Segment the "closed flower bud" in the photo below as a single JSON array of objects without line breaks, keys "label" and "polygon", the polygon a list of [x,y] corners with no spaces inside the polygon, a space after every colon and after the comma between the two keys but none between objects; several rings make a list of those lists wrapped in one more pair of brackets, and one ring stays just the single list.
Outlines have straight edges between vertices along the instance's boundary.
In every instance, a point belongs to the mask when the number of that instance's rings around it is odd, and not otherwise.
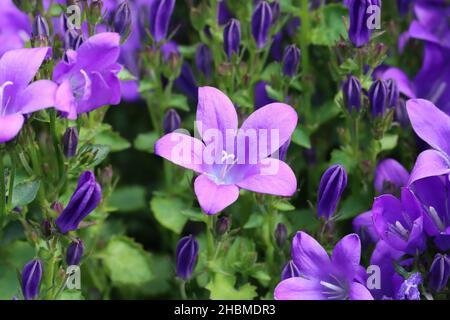
[{"label": "closed flower bud", "polygon": [[31,300],[37,298],[39,294],[39,289],[41,281],[43,271],[42,266],[42,262],[37,259],[32,260],[25,265],[22,271],[21,277],[22,279],[22,290],[25,300]]},{"label": "closed flower bud", "polygon": [[32,39],[35,46],[48,46],[49,34],[50,36],[49,26],[45,18],[39,14],[35,17],[35,18],[33,22],[32,31]]},{"label": "closed flower bud", "polygon": [[231,19],[230,21],[224,29],[224,49],[227,56],[230,61],[234,53],[239,54],[240,45],[241,41],[241,31],[240,22],[235,19]]},{"label": "closed flower bud", "polygon": [[171,109],[169,110],[168,110],[164,117],[163,124],[164,133],[168,134],[180,128],[181,123],[181,119],[179,115],[175,109]]},{"label": "closed flower bud", "polygon": [[176,273],[178,277],[186,281],[190,278],[194,269],[197,259],[199,247],[197,240],[191,235],[179,240],[176,250]]},{"label": "closed flower bud", "polygon": [[407,279],[402,283],[396,295],[396,299],[399,300],[420,300],[420,292],[418,287],[423,281],[422,275],[419,273],[414,273]]},{"label": "closed flower bud", "polygon": [[216,224],[216,234],[220,236],[221,236],[228,232],[230,228],[231,224],[231,220],[228,216],[224,216],[219,218]]},{"label": "closed flower bud", "polygon": [[278,223],[275,230],[275,234],[274,234],[276,242],[279,248],[283,248],[284,244],[286,243],[287,237],[287,229],[286,225],[282,223]]},{"label": "closed flower bud", "polygon": [[122,39],[122,43],[123,42],[127,39],[131,29],[132,17],[131,11],[129,6],[128,1],[123,1],[117,8],[114,14],[113,24],[114,28],[114,31],[120,35]]},{"label": "closed flower bud", "polygon": [[348,0],[349,16],[350,23],[349,32],[349,37],[351,41],[356,47],[360,47],[366,44],[370,41],[371,32],[371,28],[369,28],[369,21],[374,13],[370,8],[372,6],[378,6],[380,9],[381,5],[380,0]]},{"label": "closed flower bud", "polygon": [[396,122],[397,122],[404,128],[408,127],[410,123],[406,108],[406,103],[405,99],[399,97],[397,105],[395,109],[394,118]]},{"label": "closed flower bud", "polygon": [[396,80],[390,79],[386,81],[386,85],[388,90],[388,96],[387,100],[388,102],[387,107],[390,108],[394,108],[398,105],[399,97],[399,92],[398,87],[395,81]]},{"label": "closed flower bud", "polygon": [[41,225],[41,228],[43,236],[46,238],[50,237],[50,236],[52,233],[52,229],[51,222],[48,220],[44,220]]},{"label": "closed flower bud", "polygon": [[51,204],[51,209],[55,211],[56,213],[61,214],[64,209],[64,207],[62,203],[58,201],[56,201]]},{"label": "closed flower bud", "polygon": [[271,24],[272,24],[272,11],[270,5],[265,1],[260,1],[254,11],[252,16],[251,27],[252,34],[255,41],[258,49],[263,48],[267,42]]},{"label": "closed flower bud", "polygon": [[407,170],[397,161],[393,159],[386,159],[380,162],[379,162],[376,168],[374,178],[374,183],[375,189],[378,193],[383,194],[387,193],[390,194],[394,194],[400,190],[400,188],[406,186],[408,182],[409,178],[409,174]]},{"label": "closed flower bud", "polygon": [[71,127],[66,130],[66,131],[63,137],[63,151],[65,156],[69,159],[75,156],[77,151],[78,141],[78,131],[76,127]]},{"label": "closed flower bud", "polygon": [[218,24],[220,25],[224,25],[228,23],[232,18],[232,16],[230,12],[226,3],[226,0],[220,0],[218,1],[217,10],[217,16]]},{"label": "closed flower bud", "polygon": [[281,279],[282,281],[288,279],[296,277],[300,277],[300,272],[298,268],[292,260],[290,260],[285,266],[283,269],[281,276]]},{"label": "closed flower bud", "polygon": [[344,103],[348,111],[351,112],[354,110],[358,112],[360,111],[361,105],[361,85],[359,81],[356,77],[352,76],[349,76],[343,86],[343,91]]},{"label": "closed flower bud", "polygon": [[270,4],[271,9],[272,13],[272,24],[275,24],[276,22],[279,18],[281,13],[280,2],[281,1],[276,0],[271,3]]},{"label": "closed flower bud", "polygon": [[202,44],[197,47],[196,54],[196,61],[197,69],[202,73],[203,73],[206,78],[210,78],[212,73],[212,69],[213,61],[212,53],[210,49],[207,45],[203,44]]},{"label": "closed flower bud", "polygon": [[76,241],[71,242],[67,250],[66,255],[66,261],[67,265],[71,266],[72,265],[79,265],[82,257],[84,253],[84,245],[83,240],[79,239]]},{"label": "closed flower bud", "polygon": [[168,31],[170,21],[174,8],[175,4],[175,0],[154,0],[150,5],[150,33],[152,34],[154,42],[159,42],[166,38]]},{"label": "closed flower bud", "polygon": [[383,116],[387,108],[388,100],[388,89],[385,81],[381,80],[376,80],[371,86],[369,90],[369,98],[372,116],[375,117],[379,116]]},{"label": "closed flower bud", "polygon": [[300,62],[301,54],[300,49],[298,48],[294,45],[290,45],[285,49],[283,59],[283,74],[287,76],[292,78],[293,77],[297,74],[298,67]]},{"label": "closed flower bud", "polygon": [[333,165],[324,173],[321,179],[319,188],[318,193],[318,199],[317,208],[319,217],[323,217],[328,221],[334,213],[339,202],[342,194],[347,184],[347,174],[344,167],[340,165]]},{"label": "closed flower bud", "polygon": [[77,229],[80,222],[99,205],[101,198],[101,186],[96,182],[94,173],[90,171],[85,171],[80,177],[77,187],[66,207],[56,220],[55,223],[59,230],[63,233]]},{"label": "closed flower bud", "polygon": [[436,292],[440,292],[447,287],[448,282],[450,274],[450,261],[449,257],[445,254],[436,254],[436,255],[430,268],[429,275],[429,284],[430,288]]}]

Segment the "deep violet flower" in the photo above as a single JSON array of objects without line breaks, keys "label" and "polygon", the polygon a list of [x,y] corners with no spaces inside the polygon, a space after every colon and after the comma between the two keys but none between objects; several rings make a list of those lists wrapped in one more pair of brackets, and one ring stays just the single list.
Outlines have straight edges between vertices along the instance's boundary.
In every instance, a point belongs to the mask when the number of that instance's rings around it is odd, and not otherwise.
[{"label": "deep violet flower", "polygon": [[76,51],[70,50],[66,51],[67,62],[63,61],[59,62],[55,67],[53,74],[53,78],[59,85],[56,95],[55,107],[71,120],[76,119],[78,114],[92,111],[102,106],[110,104],[114,105],[119,103],[121,98],[120,82],[118,76],[121,67],[117,62],[120,52],[119,42],[121,37],[116,33],[100,33],[89,38]]},{"label": "deep violet flower", "polygon": [[80,222],[98,206],[101,200],[101,186],[96,182],[94,173],[90,171],[86,171],[80,176],[77,187],[72,196],[68,204],[61,214],[58,217],[55,222],[56,225],[63,234],[77,229]]},{"label": "deep violet flower", "polygon": [[175,4],[175,0],[153,0],[150,4],[150,31],[152,35],[155,42],[159,42],[164,39],[167,35],[170,21],[174,8]]},{"label": "deep violet flower", "polygon": [[[240,188],[256,192],[288,197],[293,195],[296,189],[296,178],[293,172],[286,163],[268,156],[279,149],[281,145],[289,139],[297,124],[297,115],[294,109],[286,104],[274,103],[261,108],[248,117],[239,130],[237,114],[234,105],[227,96],[216,88],[208,87],[200,87],[198,95],[197,120],[197,127],[203,141],[181,133],[172,133],[164,136],[155,143],[155,154],[200,174],[196,179],[194,185],[195,193],[202,209],[208,214],[216,214],[237,200]],[[253,135],[254,140],[247,141]]]},{"label": "deep violet flower", "polygon": [[71,158],[75,156],[77,151],[78,143],[78,132],[77,127],[70,127],[66,129],[66,131],[63,136],[63,152],[66,158]]},{"label": "deep violet flower", "polygon": [[84,253],[84,244],[82,240],[81,239],[77,239],[76,241],[71,242],[67,250],[66,255],[66,261],[67,265],[71,266],[72,265],[79,265],[82,257]]},{"label": "deep violet flower", "polygon": [[39,294],[39,289],[42,277],[43,270],[41,260],[36,259],[27,263],[24,267],[22,271],[22,292],[25,300],[31,300],[37,298]]},{"label": "deep violet flower", "polygon": [[260,1],[257,5],[253,13],[251,22],[252,28],[251,27],[253,37],[255,40],[258,49],[263,48],[267,42],[271,24],[272,24],[272,13],[271,6],[265,1]]},{"label": "deep violet flower", "polygon": [[430,288],[434,290],[435,292],[439,292],[443,290],[447,285],[450,275],[450,258],[445,254],[436,254],[436,255],[430,268],[429,275],[429,284]]},{"label": "deep violet flower", "polygon": [[344,104],[349,112],[355,111],[359,112],[361,105],[361,84],[359,80],[354,76],[350,75],[345,81],[342,89],[344,100]]},{"label": "deep violet flower", "polygon": [[373,13],[369,9],[369,7],[374,5],[380,7],[381,5],[380,0],[350,0],[346,2],[349,9],[349,18],[350,22],[349,33],[349,37],[351,41],[356,47],[360,47],[366,44],[370,41],[371,31],[368,25],[369,19]]},{"label": "deep violet flower", "polygon": [[421,274],[419,273],[414,273],[407,279],[403,282],[401,286],[396,295],[396,299],[399,300],[420,300],[420,292],[418,286],[423,282],[423,278]]},{"label": "deep violet flower", "polygon": [[35,48],[31,49],[20,49],[8,51],[0,59],[0,143],[6,142],[12,139],[18,134],[22,127],[24,122],[24,115],[53,106],[54,104],[54,97],[57,85],[51,81],[47,80],[40,80],[31,83],[39,69],[45,58],[49,57],[51,53],[51,48]]},{"label": "deep violet flower", "polygon": [[282,281],[287,279],[296,277],[300,277],[300,272],[298,268],[293,261],[294,260],[290,260],[285,266],[283,269],[281,276],[281,279]]},{"label": "deep violet flower", "polygon": [[401,201],[392,195],[383,195],[375,199],[372,209],[374,226],[380,238],[397,250],[412,254],[423,250],[425,246],[425,239],[423,231],[423,222],[422,209],[420,203],[411,191],[407,188],[401,188]]},{"label": "deep violet flower", "polygon": [[301,276],[288,279],[281,282],[275,289],[274,297],[279,300],[374,300],[368,289],[362,284],[356,281],[359,277],[360,267],[361,245],[359,237],[355,234],[348,235],[341,239],[336,245],[330,258],[324,248],[313,238],[304,232],[298,232],[293,240],[292,247],[292,258],[299,271]]},{"label": "deep violet flower", "polygon": [[388,158],[383,160],[378,163],[375,170],[374,183],[375,190],[379,193],[388,193],[393,194],[400,190],[401,187],[407,186],[409,178],[409,173],[397,160]]},{"label": "deep violet flower", "polygon": [[198,255],[199,247],[198,241],[191,235],[179,240],[176,250],[176,272],[177,276],[184,280],[188,280],[191,276],[195,266],[197,259]]},{"label": "deep violet flower", "polygon": [[335,212],[336,208],[345,189],[347,184],[347,174],[344,167],[340,165],[334,165],[327,169],[321,178],[318,192],[317,207],[317,212],[319,217],[323,217],[325,220],[329,220]]}]

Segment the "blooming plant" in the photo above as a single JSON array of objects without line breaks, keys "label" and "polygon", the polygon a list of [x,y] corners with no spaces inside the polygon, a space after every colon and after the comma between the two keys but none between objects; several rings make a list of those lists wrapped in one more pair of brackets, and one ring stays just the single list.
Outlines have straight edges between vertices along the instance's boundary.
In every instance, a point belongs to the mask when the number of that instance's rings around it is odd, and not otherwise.
[{"label": "blooming plant", "polygon": [[80,1],[48,0],[26,1],[1,0],[0,5],[0,300],[95,299],[401,300],[449,299],[450,268],[450,80],[449,1],[408,1],[352,0],[335,1],[275,0],[240,1],[226,0],[92,0]]}]

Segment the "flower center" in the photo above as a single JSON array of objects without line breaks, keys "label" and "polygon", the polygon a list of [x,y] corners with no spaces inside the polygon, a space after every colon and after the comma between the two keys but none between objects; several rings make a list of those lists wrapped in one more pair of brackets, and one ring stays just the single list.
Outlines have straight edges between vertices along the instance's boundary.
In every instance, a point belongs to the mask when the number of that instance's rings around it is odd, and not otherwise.
[{"label": "flower center", "polygon": [[223,150],[222,152],[222,156],[221,161],[223,165],[223,166],[220,172],[220,176],[222,180],[225,179],[226,176],[234,165],[237,163],[237,160],[234,154],[230,153],[227,153],[227,152]]},{"label": "flower center", "polygon": [[80,72],[71,77],[70,82],[72,90],[74,96],[77,101],[87,100],[91,95],[91,80],[86,72],[82,69],[81,68]]},{"label": "flower center", "polygon": [[13,82],[9,81],[5,81],[0,87],[0,115],[2,116],[6,115],[7,107],[11,99],[9,97],[5,102],[5,91],[6,87],[13,85]]},{"label": "flower center", "polygon": [[428,210],[427,211],[431,219],[441,232],[443,232],[445,231],[445,227],[444,223],[437,212],[434,207],[430,206]]},{"label": "flower center", "polygon": [[389,227],[389,231],[390,231],[398,236],[404,240],[407,241],[409,237],[410,232],[402,225],[400,221],[396,221],[394,224],[390,224]]}]

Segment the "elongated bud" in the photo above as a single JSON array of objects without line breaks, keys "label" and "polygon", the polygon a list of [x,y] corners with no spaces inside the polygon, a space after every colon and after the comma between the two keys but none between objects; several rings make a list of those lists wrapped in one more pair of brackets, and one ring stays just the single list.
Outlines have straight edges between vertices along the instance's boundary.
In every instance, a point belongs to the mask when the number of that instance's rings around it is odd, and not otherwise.
[{"label": "elongated bud", "polygon": [[450,275],[450,261],[449,257],[445,254],[436,254],[436,255],[430,268],[429,275],[429,285],[432,290],[436,292],[440,292],[447,287],[447,285]]},{"label": "elongated bud", "polygon": [[255,40],[258,49],[262,48],[266,45],[270,29],[272,22],[272,11],[270,5],[265,1],[261,1],[257,6],[254,11],[252,16],[251,27],[253,37]]},{"label": "elongated bud", "polygon": [[165,133],[167,134],[172,132],[180,128],[181,123],[181,119],[179,115],[175,109],[171,109],[169,110],[168,110],[164,118],[163,123],[163,128]]},{"label": "elongated bud", "polygon": [[167,35],[168,30],[170,21],[174,8],[175,4],[175,0],[154,0],[150,5],[150,31],[152,35],[155,42],[159,42],[164,39]]},{"label": "elongated bud", "polygon": [[388,102],[387,107],[390,108],[394,108],[398,105],[399,97],[399,92],[398,87],[395,80],[391,79],[390,79],[386,81],[386,84],[388,92],[388,96],[387,100]]},{"label": "elongated bud", "polygon": [[63,137],[63,151],[65,156],[69,159],[75,156],[77,151],[78,141],[78,131],[76,127],[71,127],[66,130],[66,131]]},{"label": "elongated bud", "polygon": [[376,8],[374,6],[378,7],[378,10],[380,10],[381,6],[380,0],[348,0],[349,16],[350,23],[349,32],[349,37],[351,41],[356,47],[360,47],[366,44],[370,41],[371,31],[371,19],[373,19],[372,14],[378,14],[370,9]]},{"label": "elongated bud", "polygon": [[397,122],[404,128],[409,127],[410,123],[406,108],[406,103],[405,99],[399,97],[397,105],[395,109],[394,118],[396,122]]},{"label": "elongated bud", "polygon": [[294,45],[290,45],[285,49],[283,59],[283,74],[287,76],[292,78],[293,77],[297,74],[298,68],[300,62],[301,54],[300,49],[298,48]]},{"label": "elongated bud", "polygon": [[40,285],[42,277],[42,262],[37,259],[32,260],[25,265],[22,271],[22,290],[25,300],[32,300],[38,297]]},{"label": "elongated bud", "polygon": [[191,276],[195,266],[197,259],[199,247],[197,240],[191,235],[180,239],[177,245],[176,252],[176,273],[178,277],[184,280],[188,280]]},{"label": "elongated bud", "polygon": [[385,114],[387,108],[388,100],[388,89],[385,81],[379,79],[379,80],[374,81],[369,90],[369,102],[370,100],[371,113],[373,117],[382,116]]},{"label": "elongated bud", "polygon": [[241,41],[241,31],[240,22],[235,19],[231,19],[230,21],[224,29],[224,49],[230,62],[234,52],[238,56],[239,52]]},{"label": "elongated bud", "polygon": [[359,112],[361,107],[361,85],[359,81],[356,77],[352,76],[349,76],[343,86],[343,91],[344,103],[349,112],[355,111]]},{"label": "elongated bud", "polygon": [[132,18],[132,14],[129,6],[128,1],[123,1],[117,8],[114,14],[114,23],[113,21],[114,26],[114,30],[115,32],[120,34],[122,42],[123,42],[128,38],[131,28]]},{"label": "elongated bud", "polygon": [[335,212],[337,206],[340,200],[342,194],[347,184],[347,174],[344,167],[340,165],[334,165],[326,170],[321,179],[318,192],[318,199],[317,208],[319,217],[323,217],[327,220],[329,220]]},{"label": "elongated bud", "polygon": [[386,159],[380,162],[379,162],[376,168],[374,178],[374,183],[375,189],[378,193],[383,194],[387,193],[394,194],[400,190],[400,188],[406,186],[408,182],[409,178],[409,174],[407,170],[397,161],[393,159]]},{"label": "elongated bud", "polygon": [[231,224],[231,220],[230,218],[226,216],[223,216],[219,218],[216,224],[216,231],[217,235],[221,236],[228,232],[230,228]]},{"label": "elongated bud", "polygon": [[226,0],[219,0],[217,6],[217,16],[218,24],[221,25],[225,25],[232,19],[232,15],[230,12],[226,3]]},{"label": "elongated bud", "polygon": [[281,223],[278,223],[276,227],[274,236],[277,244],[279,248],[283,248],[285,243],[286,243],[287,237],[287,228],[285,224]]},{"label": "elongated bud", "polygon": [[71,266],[72,265],[79,265],[82,257],[84,253],[84,245],[83,240],[79,239],[76,241],[71,242],[67,250],[66,255],[66,261],[67,265]]},{"label": "elongated bud", "polygon": [[210,49],[207,45],[203,44],[201,44],[197,47],[196,54],[196,65],[198,70],[202,73],[203,73],[206,78],[210,78],[212,73],[212,69],[213,61],[212,53]]},{"label": "elongated bud", "polygon": [[298,268],[292,260],[290,260],[285,266],[283,269],[281,276],[281,281],[295,277],[300,277],[300,272]]},{"label": "elongated bud", "polygon": [[272,24],[275,24],[278,19],[279,19],[281,12],[280,1],[278,0],[276,0],[271,3],[270,4],[271,9],[272,13]]},{"label": "elongated bud", "polygon": [[33,22],[32,31],[32,40],[35,47],[39,47],[48,46],[49,42],[49,37],[50,33],[48,24],[45,18],[39,14],[38,14],[35,18]]}]

